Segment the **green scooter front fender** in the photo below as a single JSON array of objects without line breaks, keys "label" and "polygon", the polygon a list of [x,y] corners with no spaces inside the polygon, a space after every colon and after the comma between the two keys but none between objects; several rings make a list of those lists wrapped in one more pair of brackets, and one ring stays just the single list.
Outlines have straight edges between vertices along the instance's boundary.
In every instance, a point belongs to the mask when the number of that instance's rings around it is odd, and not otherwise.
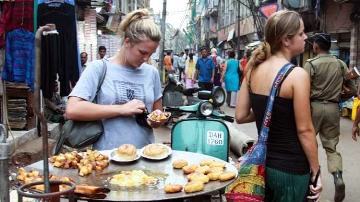
[{"label": "green scooter front fender", "polygon": [[228,161],[230,147],[229,146],[230,140],[229,129],[223,121],[206,118],[206,119],[191,118],[189,119],[181,120],[174,125],[171,132],[171,143],[172,149],[176,150],[187,151],[209,155],[223,160]]}]

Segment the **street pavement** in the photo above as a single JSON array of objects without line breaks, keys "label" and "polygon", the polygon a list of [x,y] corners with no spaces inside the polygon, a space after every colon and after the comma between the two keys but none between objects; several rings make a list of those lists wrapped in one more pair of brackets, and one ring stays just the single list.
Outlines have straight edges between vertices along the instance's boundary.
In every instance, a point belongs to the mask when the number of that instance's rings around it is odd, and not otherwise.
[{"label": "street pavement", "polygon": [[[340,141],[338,146],[338,150],[342,154],[343,160],[343,176],[346,186],[346,197],[344,202],[355,202],[360,201],[360,192],[358,187],[360,180],[360,163],[356,163],[360,158],[360,141],[356,142],[352,140],[351,135],[352,121],[346,118],[341,118],[340,129],[341,134]],[[319,158],[322,170],[322,180],[324,189],[321,198],[321,202],[329,202],[333,201],[334,192],[334,188],[333,179],[332,175],[328,173],[327,168],[326,155],[324,150],[321,145],[319,138],[318,137],[319,151]],[[255,124],[256,123],[240,124],[233,123],[234,126],[243,132],[251,137],[256,138],[257,136],[257,130]],[[161,142],[170,143],[170,129],[166,127],[160,128],[155,130],[156,142]],[[235,112],[235,109],[226,107],[222,107],[222,110],[228,115],[234,116]],[[235,156],[233,153],[229,156]]]}]

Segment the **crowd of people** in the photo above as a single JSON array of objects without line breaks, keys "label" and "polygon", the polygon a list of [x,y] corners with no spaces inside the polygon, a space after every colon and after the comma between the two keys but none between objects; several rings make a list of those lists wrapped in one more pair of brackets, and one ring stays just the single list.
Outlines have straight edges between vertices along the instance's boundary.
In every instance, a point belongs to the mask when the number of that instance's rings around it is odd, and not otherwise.
[{"label": "crowd of people", "polygon": [[[267,143],[266,168],[266,201],[303,201],[308,195],[309,189],[312,194],[311,199],[318,200],[322,189],[321,176],[315,185],[309,186],[309,182],[314,181],[316,174],[320,172],[316,135],[319,134],[322,145],[326,152],[328,170],[334,177],[335,191],[334,202],[344,201],[345,195],[345,184],[342,177],[343,168],[341,155],[336,149],[340,134],[339,104],[343,81],[347,78],[348,70],[345,63],[329,54],[331,43],[330,35],[321,32],[310,39],[313,44],[313,51],[317,56],[308,60],[303,67],[294,66],[281,84],[273,106],[271,123]],[[124,143],[133,144],[139,148],[154,142],[153,129],[164,123],[155,123],[145,117],[144,113],[162,109],[162,92],[159,73],[156,67],[148,64],[151,56],[156,50],[161,39],[160,31],[146,10],[137,10],[128,14],[121,23],[122,39],[121,47],[117,54],[110,58],[106,57],[106,47],[99,46],[99,60],[87,63],[87,52],[80,53],[81,65],[81,77],[70,93],[65,111],[63,102],[57,97],[51,100],[46,100],[47,109],[53,112],[49,118],[55,122],[64,122],[64,119],[83,121],[102,120],[104,133],[94,147],[100,150],[112,149]],[[304,31],[304,25],[300,15],[293,11],[280,11],[273,14],[267,21],[265,28],[265,41],[253,51],[246,50],[241,59],[236,59],[235,51],[227,51],[225,59],[219,56],[216,49],[201,48],[200,52],[196,53],[186,49],[178,54],[168,51],[164,57],[164,68],[167,74],[176,72],[186,88],[199,87],[210,91],[214,86],[223,86],[227,93],[227,106],[236,108],[235,116],[238,124],[255,122],[259,132],[263,120],[267,99],[275,77],[282,67],[291,63],[293,58],[304,52],[305,40],[309,40]],[[360,135],[358,125],[360,119],[358,115],[353,128],[353,139]],[[106,68],[105,78],[98,93],[96,91],[101,73]]]},{"label": "crowd of people", "polygon": [[166,74],[175,73],[179,75],[179,80],[184,83],[186,88],[193,88],[197,85],[204,90],[212,90],[213,86],[221,86],[225,88],[227,92],[227,103],[229,107],[234,108],[236,104],[237,94],[240,88],[242,79],[246,68],[247,59],[249,56],[250,51],[247,51],[240,60],[235,59],[235,51],[229,51],[226,53],[226,57],[222,58],[217,53],[217,49],[213,48],[209,51],[208,47],[202,47],[198,54],[194,52],[189,52],[189,48],[178,54],[167,51],[164,57],[164,66]]}]

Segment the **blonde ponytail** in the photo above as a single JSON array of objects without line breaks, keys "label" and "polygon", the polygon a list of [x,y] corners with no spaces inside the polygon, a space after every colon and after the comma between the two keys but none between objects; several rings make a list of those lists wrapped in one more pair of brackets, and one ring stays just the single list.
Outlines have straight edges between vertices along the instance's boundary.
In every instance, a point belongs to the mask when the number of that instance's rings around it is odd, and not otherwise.
[{"label": "blonde ponytail", "polygon": [[150,15],[148,10],[146,9],[140,9],[138,10],[132,11],[131,13],[127,14],[120,24],[120,33],[123,38],[129,38],[131,42],[135,42],[136,43],[141,41],[147,38],[151,39],[152,41],[159,42],[161,39],[161,33],[158,27],[153,20]]}]

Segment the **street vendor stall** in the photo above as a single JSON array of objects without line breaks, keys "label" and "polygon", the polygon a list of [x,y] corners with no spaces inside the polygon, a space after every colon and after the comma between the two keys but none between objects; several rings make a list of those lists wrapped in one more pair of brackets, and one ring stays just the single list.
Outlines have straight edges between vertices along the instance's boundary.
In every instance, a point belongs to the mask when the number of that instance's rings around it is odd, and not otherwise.
[{"label": "street vendor stall", "polygon": [[[50,164],[49,173],[52,175],[62,177],[67,177],[73,180],[76,185],[84,184],[104,188],[110,189],[110,192],[106,194],[105,198],[98,200],[105,201],[151,201],[170,200],[182,198],[186,198],[198,196],[206,194],[222,189],[233,182],[234,178],[226,181],[210,181],[204,185],[203,191],[188,193],[181,191],[177,193],[165,193],[164,186],[168,184],[174,184],[185,185],[188,181],[187,177],[182,169],[175,169],[173,166],[173,161],[185,158],[189,165],[198,165],[205,160],[210,160],[224,166],[224,172],[228,172],[237,173],[237,169],[233,165],[219,159],[207,155],[189,152],[170,150],[169,156],[164,159],[156,160],[150,160],[141,155],[142,157],[137,158],[133,161],[121,163],[111,160],[109,166],[103,170],[94,172],[86,176],[79,176],[78,169],[69,169],[57,168]],[[156,183],[146,186],[131,186],[129,187],[115,186],[109,181],[113,176],[125,171],[133,171],[135,170],[142,171],[148,175],[157,179]],[[41,172],[43,169],[43,162],[40,161],[25,167],[25,170],[29,171],[34,170]],[[111,150],[107,150],[105,151],[100,151],[100,153],[111,158]],[[77,196],[77,199],[90,199]]]}]

